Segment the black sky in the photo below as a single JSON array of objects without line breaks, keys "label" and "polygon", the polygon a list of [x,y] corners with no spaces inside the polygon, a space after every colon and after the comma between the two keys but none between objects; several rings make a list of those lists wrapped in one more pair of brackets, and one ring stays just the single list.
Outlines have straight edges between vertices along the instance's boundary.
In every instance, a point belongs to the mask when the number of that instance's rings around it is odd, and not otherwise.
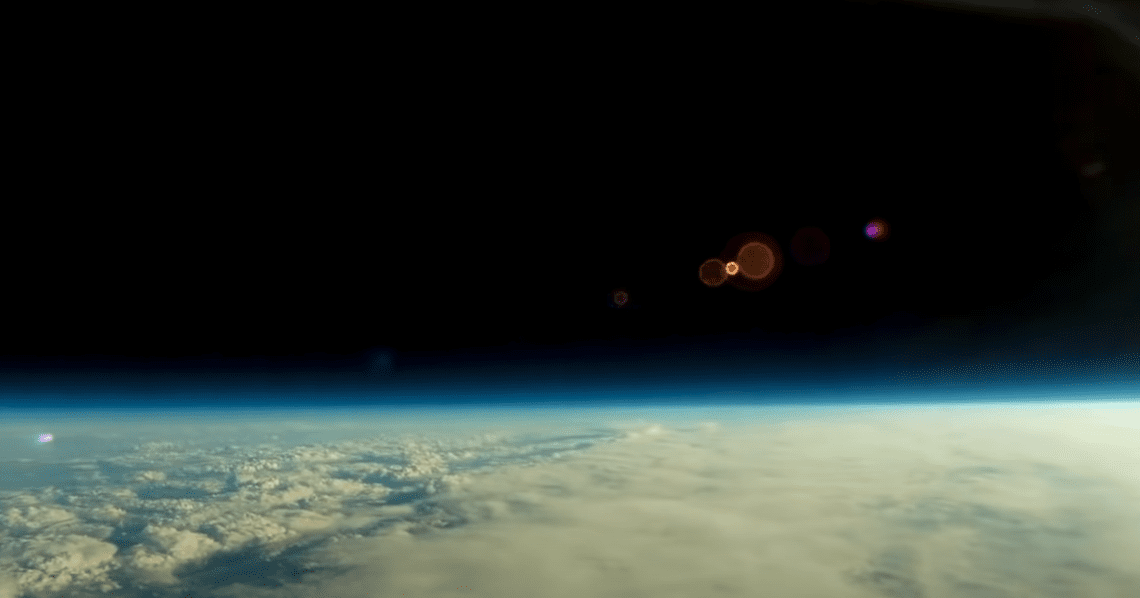
[{"label": "black sky", "polygon": [[[170,372],[351,377],[391,351],[400,372],[464,362],[540,378],[550,362],[587,359],[704,371],[742,348],[766,351],[796,375],[843,368],[871,353],[907,363],[1108,357],[1135,356],[1137,343],[1138,113],[1140,83],[1116,63],[1109,34],[1085,23],[1005,19],[905,5],[836,2],[743,23],[738,18],[594,20],[594,28],[556,27],[447,35],[437,27],[347,62],[348,46],[313,64],[262,48],[254,70],[228,55],[218,68],[197,71],[165,61],[161,76],[144,67],[92,78],[82,109],[56,115],[55,142],[28,154],[41,185],[23,190],[5,227],[7,313],[0,370],[11,387],[47,386],[73,375],[94,386]],[[778,280],[760,292],[702,285],[697,270],[739,234],[764,233],[780,244],[785,261]],[[788,244],[803,227],[819,227],[831,241],[826,262],[797,264]],[[874,217],[890,224],[890,239],[872,243],[862,229]],[[1085,177],[1079,169],[1099,161],[1107,170]],[[611,301],[619,289],[631,299],[620,308]]]}]

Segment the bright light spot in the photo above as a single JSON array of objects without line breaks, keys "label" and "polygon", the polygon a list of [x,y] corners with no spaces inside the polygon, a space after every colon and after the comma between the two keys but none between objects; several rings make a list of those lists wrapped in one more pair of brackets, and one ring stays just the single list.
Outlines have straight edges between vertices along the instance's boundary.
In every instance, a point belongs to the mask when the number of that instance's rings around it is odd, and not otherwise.
[{"label": "bright light spot", "polygon": [[725,272],[730,275],[735,275],[739,270],[739,265],[735,262],[728,262],[725,266]]},{"label": "bright light spot", "polygon": [[757,242],[747,244],[739,250],[737,262],[743,275],[753,279],[762,279],[772,271],[775,263],[775,257],[773,252],[767,245]]},{"label": "bright light spot", "polygon": [[38,442],[43,443],[51,442],[54,438],[52,434],[48,433],[44,434],[40,434],[38,437]]},{"label": "bright light spot", "polygon": [[710,287],[716,287],[722,284],[728,279],[727,264],[719,259],[715,258],[711,258],[703,262],[699,270],[699,277],[702,283]]},{"label": "bright light spot", "polygon": [[873,241],[883,241],[887,239],[889,234],[889,227],[883,219],[879,218],[875,218],[866,224],[864,231],[866,236]]}]

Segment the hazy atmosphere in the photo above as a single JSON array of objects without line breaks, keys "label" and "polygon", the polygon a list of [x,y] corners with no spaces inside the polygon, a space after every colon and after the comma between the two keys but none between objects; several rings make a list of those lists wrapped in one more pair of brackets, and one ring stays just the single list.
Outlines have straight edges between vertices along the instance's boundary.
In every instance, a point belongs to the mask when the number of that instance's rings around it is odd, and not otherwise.
[{"label": "hazy atmosphere", "polygon": [[795,3],[745,14],[399,14],[337,18],[235,15],[138,30],[53,19],[45,38],[21,97],[38,130],[21,144],[4,236],[6,317],[0,335],[0,598],[417,597],[1140,598],[1140,185],[1140,32],[1136,13],[1120,2],[859,1]]}]

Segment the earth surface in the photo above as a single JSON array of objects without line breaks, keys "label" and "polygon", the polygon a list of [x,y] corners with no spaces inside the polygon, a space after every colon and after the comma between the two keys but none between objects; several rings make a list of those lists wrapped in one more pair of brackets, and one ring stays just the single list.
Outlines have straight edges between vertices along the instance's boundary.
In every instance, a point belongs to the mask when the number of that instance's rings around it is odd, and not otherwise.
[{"label": "earth surface", "polygon": [[0,598],[115,597],[541,596],[658,597],[724,596],[946,598],[1084,597],[1133,598],[1140,595],[1134,555],[1140,552],[1140,409],[1134,403],[1091,404],[774,408],[551,409],[315,410],[279,414],[181,413],[168,417],[77,413],[50,421],[7,414],[0,435]]}]

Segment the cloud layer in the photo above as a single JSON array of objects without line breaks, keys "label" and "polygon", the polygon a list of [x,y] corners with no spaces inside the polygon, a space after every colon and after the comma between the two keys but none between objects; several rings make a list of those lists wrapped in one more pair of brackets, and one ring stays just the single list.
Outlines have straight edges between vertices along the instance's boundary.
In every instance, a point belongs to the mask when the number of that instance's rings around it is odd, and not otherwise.
[{"label": "cloud layer", "polygon": [[777,414],[764,409],[736,409],[714,420],[694,418],[692,413],[659,411],[657,422],[614,416],[609,424],[537,433],[527,424],[501,420],[500,434],[357,438],[292,446],[198,447],[182,442],[144,442],[117,456],[68,461],[74,477],[57,486],[11,489],[0,494],[0,598],[171,595],[315,598],[319,596],[677,596],[995,597],[1080,595],[1126,598],[1139,596],[1140,580],[1130,558],[1140,551],[1140,408],[1001,409],[980,407],[938,410],[849,409]]}]

